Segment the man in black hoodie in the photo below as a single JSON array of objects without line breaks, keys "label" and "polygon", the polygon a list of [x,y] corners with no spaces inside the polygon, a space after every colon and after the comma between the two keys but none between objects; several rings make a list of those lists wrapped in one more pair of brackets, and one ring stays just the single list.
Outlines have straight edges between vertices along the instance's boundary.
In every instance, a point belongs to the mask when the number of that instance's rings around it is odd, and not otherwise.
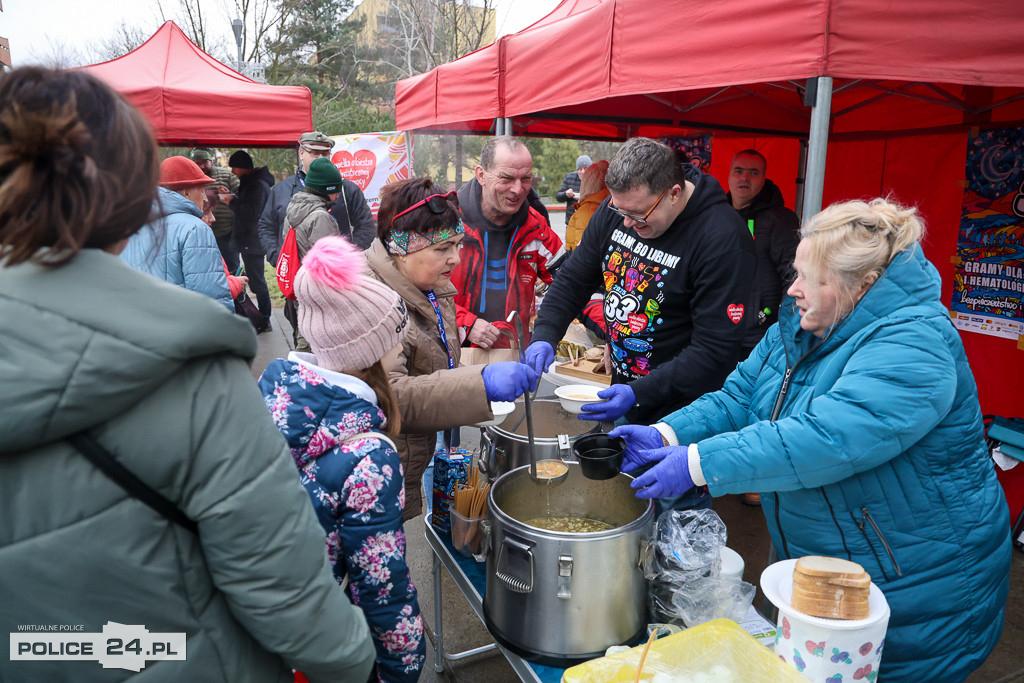
[{"label": "man in black hoodie", "polygon": [[764,335],[770,325],[777,321],[779,305],[792,278],[792,265],[799,240],[799,220],[794,212],[785,207],[781,191],[772,181],[766,178],[766,158],[754,149],[746,149],[733,156],[728,182],[730,190],[727,197],[746,225],[753,239],[756,262],[751,292],[748,302],[751,319],[747,335],[742,347],[742,358],[747,357]]},{"label": "man in black hoodie", "polygon": [[265,252],[259,238],[258,229],[259,220],[275,181],[265,165],[255,169],[251,156],[245,150],[238,150],[231,155],[228,162],[232,173],[239,178],[239,188],[233,199],[228,198],[234,218],[232,236],[235,247],[241,255],[249,285],[257,299],[257,305],[266,320],[267,326],[264,331],[271,329],[271,301],[264,273],[264,262]]},{"label": "man in black hoodie", "polygon": [[708,392],[719,389],[737,362],[749,314],[746,307],[754,264],[752,241],[737,213],[730,206],[718,182],[690,166],[680,167],[671,148],[646,137],[627,140],[610,164],[606,179],[611,195],[595,212],[581,241],[562,266],[543,301],[534,330],[534,341],[527,351],[527,363],[536,368],[547,367],[568,324],[599,285],[605,286],[604,317],[610,339],[613,385],[598,394],[607,402],[585,407],[584,419],[615,420],[623,416],[633,423],[650,424]]}]

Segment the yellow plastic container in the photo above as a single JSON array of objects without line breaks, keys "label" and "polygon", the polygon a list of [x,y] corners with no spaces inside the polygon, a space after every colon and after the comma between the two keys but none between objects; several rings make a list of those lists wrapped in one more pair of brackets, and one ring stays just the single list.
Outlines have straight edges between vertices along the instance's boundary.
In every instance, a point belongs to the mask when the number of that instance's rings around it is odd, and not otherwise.
[{"label": "yellow plastic container", "polygon": [[[806,683],[806,678],[759,643],[736,623],[728,619],[718,619],[654,641],[643,664],[640,680],[649,682],[657,680],[676,681],[742,681],[746,683]],[[562,683],[630,683],[635,680],[637,668],[644,649],[642,645],[624,652],[596,659],[568,669],[563,674]]]}]

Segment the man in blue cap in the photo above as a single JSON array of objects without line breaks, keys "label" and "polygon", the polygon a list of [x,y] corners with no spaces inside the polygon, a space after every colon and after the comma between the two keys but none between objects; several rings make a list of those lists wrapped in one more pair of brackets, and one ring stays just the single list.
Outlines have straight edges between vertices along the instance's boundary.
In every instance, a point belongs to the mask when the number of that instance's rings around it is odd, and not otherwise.
[{"label": "man in blue cap", "polygon": [[580,172],[591,165],[592,161],[589,156],[584,154],[579,156],[576,161],[576,169],[577,170],[565,175],[561,186],[556,194],[556,200],[560,202],[566,202],[566,224],[575,212],[578,200],[581,183]]}]

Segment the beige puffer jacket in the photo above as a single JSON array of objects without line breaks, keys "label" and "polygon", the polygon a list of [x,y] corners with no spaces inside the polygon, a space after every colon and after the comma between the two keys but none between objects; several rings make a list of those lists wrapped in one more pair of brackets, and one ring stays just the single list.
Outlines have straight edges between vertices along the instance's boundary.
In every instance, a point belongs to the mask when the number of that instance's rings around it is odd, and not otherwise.
[{"label": "beige puffer jacket", "polygon": [[301,260],[316,241],[327,235],[335,235],[340,233],[337,223],[329,211],[332,201],[328,198],[315,193],[301,191],[292,196],[286,211],[286,226],[295,229],[298,254]]},{"label": "beige puffer jacket", "polygon": [[399,272],[380,240],[376,239],[365,253],[371,269],[371,275],[396,291],[405,301],[410,317],[409,331],[404,339],[399,371],[391,373],[391,383],[401,408],[402,432],[396,442],[404,468],[406,500],[405,520],[418,516],[422,507],[421,484],[422,476],[434,452],[437,431],[473,424],[493,417],[484,386],[480,366],[459,367],[460,351],[454,304],[455,288],[450,284],[435,292],[444,318],[448,344],[456,365],[455,369],[448,370],[448,358],[439,336],[436,316],[428,298]]}]

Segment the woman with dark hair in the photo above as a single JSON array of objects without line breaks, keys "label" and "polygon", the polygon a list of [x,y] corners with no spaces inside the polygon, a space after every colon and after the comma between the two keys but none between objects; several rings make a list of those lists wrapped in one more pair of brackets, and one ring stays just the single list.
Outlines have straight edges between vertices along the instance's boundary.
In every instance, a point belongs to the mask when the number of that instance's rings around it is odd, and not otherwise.
[{"label": "woman with dark hair", "polygon": [[420,514],[422,502],[420,488],[421,478],[433,455],[438,432],[494,418],[488,401],[511,401],[535,387],[540,376],[529,367],[513,361],[488,365],[459,367],[461,342],[455,320],[455,288],[450,281],[452,272],[459,262],[459,251],[464,232],[455,192],[445,193],[428,178],[412,178],[384,186],[378,216],[377,238],[366,252],[372,274],[402,296],[410,314],[410,331],[405,337],[397,368],[391,372],[391,382],[401,408],[403,430],[397,442],[405,473],[406,520]]},{"label": "woman with dark hair", "polygon": [[[211,299],[136,272],[116,256],[149,218],[158,179],[158,151],[144,118],[106,85],[85,73],[27,68],[0,74],[0,383],[4,388],[0,428],[0,632],[17,632],[19,624],[70,624],[97,635],[111,622],[143,626],[154,634],[185,634],[178,658],[145,657],[146,675],[160,680],[287,682],[298,668],[312,681],[366,680],[375,658],[365,619],[333,582],[323,549],[323,534],[296,477],[285,443],[268,414],[248,368],[257,348],[252,326]],[[0,680],[121,680],[125,674],[90,661],[0,659]],[[136,484],[115,483],[111,471],[134,476]],[[162,496],[164,504],[141,502],[146,493]]]}]

